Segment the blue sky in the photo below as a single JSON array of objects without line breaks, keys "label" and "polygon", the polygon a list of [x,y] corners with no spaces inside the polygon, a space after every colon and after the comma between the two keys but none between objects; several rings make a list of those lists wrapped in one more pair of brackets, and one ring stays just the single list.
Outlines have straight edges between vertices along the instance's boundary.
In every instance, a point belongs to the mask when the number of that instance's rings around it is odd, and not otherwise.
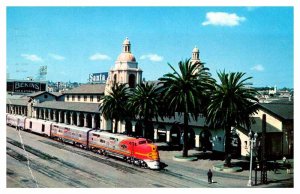
[{"label": "blue sky", "polygon": [[195,45],[200,49],[200,57],[216,79],[216,71],[223,70],[230,72],[241,71],[252,77],[253,86],[264,86],[293,87],[294,62],[293,39],[293,7],[288,7],[7,7],[7,71],[11,79],[23,79],[29,76],[37,76],[40,65],[48,65],[47,79],[54,81],[71,81],[86,82],[90,73],[109,71],[122,49],[122,42],[127,36],[130,40],[132,45],[132,52],[143,71],[143,77],[147,80],[156,80],[164,74],[171,71],[167,63],[177,66],[178,61],[191,57],[191,52]]}]

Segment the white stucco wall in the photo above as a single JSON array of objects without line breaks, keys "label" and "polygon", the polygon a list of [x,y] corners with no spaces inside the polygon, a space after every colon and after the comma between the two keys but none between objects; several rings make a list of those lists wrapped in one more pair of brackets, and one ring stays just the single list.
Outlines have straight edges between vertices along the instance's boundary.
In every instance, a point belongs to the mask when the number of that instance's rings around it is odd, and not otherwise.
[{"label": "white stucco wall", "polygon": [[262,131],[262,115],[265,114],[266,114],[266,124],[267,122],[266,128],[266,132],[282,132],[283,126],[282,122],[280,120],[261,110],[259,110],[257,114],[253,115],[253,116],[255,120],[255,124],[252,124],[251,127],[252,130],[258,132],[258,133]]},{"label": "white stucco wall", "polygon": [[[88,103],[99,103],[101,102],[97,100],[97,97],[102,95],[81,95],[76,94],[74,95],[68,94],[65,96],[64,101],[67,102],[72,102],[77,103],[75,102]],[[76,97],[75,98],[74,101],[72,100],[72,96]],[[86,101],[84,101],[84,96],[88,97],[86,99]],[[91,100],[90,96],[93,96],[93,100],[91,102]],[[69,95],[69,99],[68,100],[66,96]],[[78,96],[80,96],[80,100],[78,100]]]}]

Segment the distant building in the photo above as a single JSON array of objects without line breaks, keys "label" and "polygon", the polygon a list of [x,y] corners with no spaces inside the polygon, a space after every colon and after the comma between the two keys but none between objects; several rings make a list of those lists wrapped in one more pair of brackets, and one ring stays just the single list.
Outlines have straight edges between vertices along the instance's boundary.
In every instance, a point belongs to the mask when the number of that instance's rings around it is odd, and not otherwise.
[{"label": "distant building", "polygon": [[92,103],[100,103],[100,99],[104,94],[105,88],[105,84],[84,84],[70,90],[64,91],[63,100],[63,101],[68,102],[73,102]]}]

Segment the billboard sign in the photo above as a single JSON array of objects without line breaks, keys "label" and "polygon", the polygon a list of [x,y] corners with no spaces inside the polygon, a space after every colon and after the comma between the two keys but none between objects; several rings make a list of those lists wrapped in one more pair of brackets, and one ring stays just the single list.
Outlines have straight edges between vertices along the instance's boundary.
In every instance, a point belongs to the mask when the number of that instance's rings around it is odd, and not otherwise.
[{"label": "billboard sign", "polygon": [[7,82],[7,91],[12,92],[26,93],[30,93],[40,91],[46,91],[46,83],[36,82],[17,81],[11,81],[13,82]]},{"label": "billboard sign", "polygon": [[100,73],[93,73],[89,75],[89,82],[96,83],[105,83],[108,77],[108,72],[104,72]]}]

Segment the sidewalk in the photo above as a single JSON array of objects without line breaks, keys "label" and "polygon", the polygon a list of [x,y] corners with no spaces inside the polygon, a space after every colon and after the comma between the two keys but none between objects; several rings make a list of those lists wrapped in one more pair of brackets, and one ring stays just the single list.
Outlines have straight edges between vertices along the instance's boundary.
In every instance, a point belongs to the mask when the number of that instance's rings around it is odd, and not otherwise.
[{"label": "sidewalk", "polygon": [[[194,150],[189,150],[189,156],[197,156],[199,160],[195,161],[179,162],[173,160],[173,156],[182,154],[182,151],[178,150],[174,151],[170,151],[167,149],[160,149],[159,153],[160,155],[161,161],[167,165],[166,169],[188,175],[194,177],[198,177],[202,180],[207,180],[206,173],[209,169],[213,169],[213,165],[220,164],[224,162],[222,158],[212,158],[213,154],[210,152],[204,153],[200,151]],[[220,172],[214,171],[214,179],[218,180],[219,187],[247,187],[247,182],[249,179],[249,161],[245,160],[241,160],[233,159],[232,163],[242,167],[244,169],[240,172],[231,172],[233,173],[225,172]],[[258,185],[252,187],[266,188],[269,187],[285,187],[294,188],[294,178],[293,169],[291,170],[291,174],[287,174],[286,169],[278,169],[276,173],[273,171],[268,171],[267,176],[268,184],[260,185],[260,172],[257,173],[257,181]],[[254,184],[255,171],[253,169],[252,174],[252,179]],[[293,165],[293,160],[288,160]]]}]

